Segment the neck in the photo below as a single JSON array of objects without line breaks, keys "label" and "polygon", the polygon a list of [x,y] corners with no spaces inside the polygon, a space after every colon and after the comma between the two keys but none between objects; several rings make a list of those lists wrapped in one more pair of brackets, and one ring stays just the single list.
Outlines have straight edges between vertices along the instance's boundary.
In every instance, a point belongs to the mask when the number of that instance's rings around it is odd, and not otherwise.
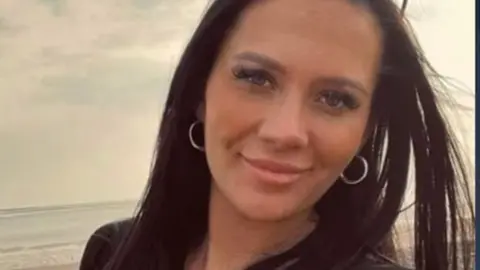
[{"label": "neck", "polygon": [[[201,268],[208,270],[222,270],[226,269],[239,270],[247,268],[249,265],[266,258],[283,252],[289,249],[299,242],[311,232],[315,228],[315,223],[310,218],[310,213],[308,212],[301,214],[287,220],[279,221],[257,221],[251,220],[238,213],[223,195],[214,187],[212,187],[209,216],[209,234],[203,246],[195,257],[197,261],[196,265],[203,265]],[[204,262],[198,263],[199,259]]]}]

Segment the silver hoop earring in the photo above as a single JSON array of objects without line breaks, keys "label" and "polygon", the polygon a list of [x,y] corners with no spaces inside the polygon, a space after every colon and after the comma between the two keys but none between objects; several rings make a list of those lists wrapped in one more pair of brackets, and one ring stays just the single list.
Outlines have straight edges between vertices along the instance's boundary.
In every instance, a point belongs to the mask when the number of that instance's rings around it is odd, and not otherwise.
[{"label": "silver hoop earring", "polygon": [[368,174],[369,168],[367,160],[364,157],[360,156],[355,156],[360,160],[361,160],[364,166],[364,171],[362,175],[359,179],[355,180],[350,180],[345,177],[343,173],[340,176],[341,180],[346,184],[351,185],[355,185],[360,183],[365,179]]},{"label": "silver hoop earring", "polygon": [[203,152],[204,151],[204,147],[196,143],[193,137],[193,131],[196,126],[200,124],[200,122],[198,121],[196,121],[190,125],[189,130],[189,139],[192,146],[194,148],[198,150]]}]

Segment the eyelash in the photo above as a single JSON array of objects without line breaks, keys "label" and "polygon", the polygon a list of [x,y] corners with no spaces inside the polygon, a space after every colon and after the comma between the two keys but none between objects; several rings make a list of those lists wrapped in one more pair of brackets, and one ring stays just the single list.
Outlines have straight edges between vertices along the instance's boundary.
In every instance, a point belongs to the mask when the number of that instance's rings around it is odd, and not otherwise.
[{"label": "eyelash", "polygon": [[[261,69],[249,69],[242,67],[237,68],[233,69],[233,75],[234,75],[236,79],[242,80],[254,85],[262,87],[270,87],[270,88],[274,86],[275,81],[271,75],[266,71]],[[257,79],[264,80],[263,84],[256,81]],[[265,85],[267,83],[270,85]]]},{"label": "eyelash", "polygon": [[[316,96],[315,101],[325,105],[334,110],[345,110],[343,109],[353,110],[359,107],[358,103],[354,96],[346,92],[332,89],[327,89],[322,91]],[[275,85],[275,81],[273,77],[266,71],[262,69],[251,69],[243,67],[238,67],[233,69],[233,74],[236,79],[244,81],[255,86],[273,88]],[[329,104],[332,100],[330,99],[337,99],[337,104]],[[259,79],[262,82],[258,82]]]},{"label": "eyelash", "polygon": [[[348,93],[336,90],[324,90],[317,96],[315,100],[320,102],[335,110],[342,110],[344,109],[353,110],[359,107],[359,105],[357,101],[354,96]],[[330,99],[335,99],[334,103],[337,103],[335,104],[331,104],[332,100]]]}]

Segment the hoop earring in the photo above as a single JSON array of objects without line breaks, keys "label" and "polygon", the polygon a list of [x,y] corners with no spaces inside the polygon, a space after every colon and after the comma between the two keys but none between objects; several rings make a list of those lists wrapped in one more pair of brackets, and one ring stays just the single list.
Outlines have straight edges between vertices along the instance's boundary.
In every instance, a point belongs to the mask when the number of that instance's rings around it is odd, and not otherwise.
[{"label": "hoop earring", "polygon": [[361,160],[364,166],[364,171],[362,175],[359,179],[355,180],[350,180],[345,177],[343,173],[340,176],[341,180],[346,184],[351,185],[355,185],[360,183],[365,179],[368,174],[369,168],[367,160],[364,157],[360,156],[356,156],[357,158]]},{"label": "hoop earring", "polygon": [[195,142],[194,138],[193,137],[193,131],[195,127],[199,124],[200,124],[200,121],[196,121],[192,123],[189,128],[189,134],[188,132],[190,142],[193,148],[197,149],[198,150],[203,152],[205,150],[203,146],[201,146]]}]

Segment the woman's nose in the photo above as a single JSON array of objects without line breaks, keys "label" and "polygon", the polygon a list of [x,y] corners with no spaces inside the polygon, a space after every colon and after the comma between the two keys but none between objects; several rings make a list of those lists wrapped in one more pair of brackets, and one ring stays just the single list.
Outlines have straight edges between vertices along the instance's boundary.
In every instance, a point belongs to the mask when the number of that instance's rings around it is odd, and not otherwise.
[{"label": "woman's nose", "polygon": [[302,105],[294,100],[286,100],[280,104],[271,106],[272,108],[265,117],[259,129],[258,134],[261,139],[265,141],[280,147],[297,148],[306,147],[308,143],[308,135],[305,124],[305,117],[302,117]]}]

